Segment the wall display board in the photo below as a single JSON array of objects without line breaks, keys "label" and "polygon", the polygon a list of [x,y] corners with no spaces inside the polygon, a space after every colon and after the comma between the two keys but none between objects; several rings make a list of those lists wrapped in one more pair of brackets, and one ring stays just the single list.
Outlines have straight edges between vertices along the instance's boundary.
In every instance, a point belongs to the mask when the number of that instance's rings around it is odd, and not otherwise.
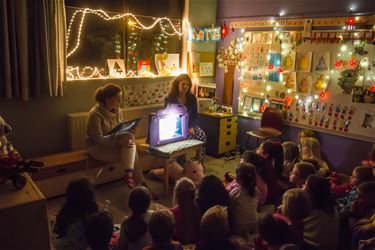
[{"label": "wall display board", "polygon": [[[356,18],[328,18],[325,22],[320,19],[299,19],[295,21],[284,21],[283,26],[277,21],[268,21],[257,23],[244,22],[236,24],[245,28],[242,33],[240,48],[242,52],[241,72],[240,76],[239,113],[251,116],[257,113],[261,113],[268,105],[284,110],[284,119],[294,125],[300,126],[369,141],[375,141],[375,31],[371,30],[375,21],[373,17],[358,17]],[[254,25],[265,25],[257,30]],[[323,26],[317,26],[318,21]],[[292,26],[300,24],[299,28]],[[235,23],[230,26],[235,27]]]}]

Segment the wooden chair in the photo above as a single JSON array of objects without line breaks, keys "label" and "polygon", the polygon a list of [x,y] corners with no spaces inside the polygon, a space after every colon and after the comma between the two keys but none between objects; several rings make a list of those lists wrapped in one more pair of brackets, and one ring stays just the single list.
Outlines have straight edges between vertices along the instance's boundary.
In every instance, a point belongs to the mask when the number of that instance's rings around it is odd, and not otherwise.
[{"label": "wooden chair", "polygon": [[260,127],[256,130],[252,131],[248,131],[246,132],[247,136],[246,147],[248,147],[248,145],[250,137],[255,137],[257,140],[257,147],[259,144],[259,140],[266,140],[270,138],[276,137],[280,137],[280,141],[281,140],[282,130],[282,124],[283,126],[281,110],[275,108],[267,107],[263,113],[262,115]]}]

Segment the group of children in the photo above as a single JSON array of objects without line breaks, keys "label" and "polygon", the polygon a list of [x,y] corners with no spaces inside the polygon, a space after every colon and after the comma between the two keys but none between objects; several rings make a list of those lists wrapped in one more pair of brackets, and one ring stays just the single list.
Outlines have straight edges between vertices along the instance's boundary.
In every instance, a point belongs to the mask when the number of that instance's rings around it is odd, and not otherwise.
[{"label": "group of children", "polygon": [[292,249],[324,250],[347,249],[375,249],[375,182],[373,170],[375,166],[375,144],[370,154],[370,159],[354,169],[350,177],[334,172],[320,156],[320,143],[312,131],[306,130],[299,133],[299,143],[264,141],[256,151],[244,151],[234,174],[226,173],[224,181],[213,175],[206,175],[197,186],[190,179],[183,177],[175,183],[173,198],[173,207],[154,211],[150,210],[151,195],[148,189],[140,186],[131,190],[128,201],[131,214],[121,223],[119,241],[110,245],[113,228],[113,222],[110,216],[98,211],[91,185],[84,179],[70,183],[67,192],[67,199],[57,217],[53,232],[53,241],[56,249],[90,249],[94,250],[115,249],[173,250],[182,249],[182,245],[195,245],[196,250],[247,249],[255,250]]}]

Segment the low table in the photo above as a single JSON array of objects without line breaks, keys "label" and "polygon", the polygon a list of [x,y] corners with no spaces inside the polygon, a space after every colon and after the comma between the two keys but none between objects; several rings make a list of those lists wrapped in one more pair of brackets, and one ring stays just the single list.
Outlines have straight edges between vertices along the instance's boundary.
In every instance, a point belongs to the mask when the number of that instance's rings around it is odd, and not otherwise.
[{"label": "low table", "polygon": [[166,144],[154,147],[149,147],[147,150],[150,154],[154,156],[165,160],[164,169],[164,178],[163,182],[164,188],[164,195],[167,197],[169,193],[169,167],[168,167],[171,162],[175,161],[176,158],[189,152],[194,149],[197,153],[197,160],[202,162],[201,147],[203,146],[204,142],[194,139],[187,139],[185,140],[179,141]]}]

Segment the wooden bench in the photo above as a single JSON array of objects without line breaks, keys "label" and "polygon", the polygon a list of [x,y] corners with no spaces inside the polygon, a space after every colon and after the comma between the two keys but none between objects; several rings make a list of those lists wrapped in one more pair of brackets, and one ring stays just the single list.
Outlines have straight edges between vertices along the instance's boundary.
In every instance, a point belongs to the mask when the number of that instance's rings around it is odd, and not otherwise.
[{"label": "wooden bench", "polygon": [[[34,158],[32,160],[44,162],[44,165],[39,172],[32,174],[32,178],[45,197],[49,198],[55,196],[64,194],[69,183],[71,181],[78,178],[85,177],[89,178],[96,185],[101,184],[120,179],[123,177],[123,169],[112,161],[112,163],[104,162],[96,160],[89,156],[86,150],[81,150],[77,151],[74,151],[48,155]],[[165,161],[149,155],[146,151],[149,145],[145,142],[145,138],[136,139],[137,143],[137,149],[139,157],[139,163],[143,170],[162,166]]]}]

